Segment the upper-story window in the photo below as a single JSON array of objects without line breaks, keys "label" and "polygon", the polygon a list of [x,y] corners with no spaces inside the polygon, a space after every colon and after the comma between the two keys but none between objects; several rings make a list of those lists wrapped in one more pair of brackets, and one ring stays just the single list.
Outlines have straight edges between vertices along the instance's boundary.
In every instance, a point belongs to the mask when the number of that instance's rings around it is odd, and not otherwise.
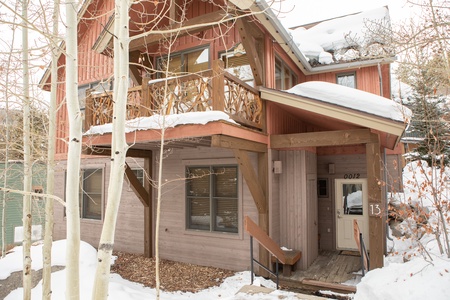
[{"label": "upper-story window", "polygon": [[351,72],[349,73],[345,73],[337,74],[336,77],[336,83],[340,85],[346,86],[352,88],[356,88],[356,76],[355,72]]},{"label": "upper-story window", "polygon": [[235,47],[231,50],[223,53],[219,56],[224,63],[225,70],[236,77],[245,82],[251,86],[254,86],[254,78],[252,70],[249,62],[248,57],[241,43]]},{"label": "upper-story window", "polygon": [[297,84],[297,76],[281,59],[277,58],[275,60],[275,88],[279,90],[286,90],[292,87]]},{"label": "upper-story window", "polygon": [[206,70],[210,68],[209,57],[209,48],[197,48],[177,53],[175,53],[168,56],[161,57],[157,59],[158,75],[159,78],[175,76],[183,74],[187,74],[194,73]]}]

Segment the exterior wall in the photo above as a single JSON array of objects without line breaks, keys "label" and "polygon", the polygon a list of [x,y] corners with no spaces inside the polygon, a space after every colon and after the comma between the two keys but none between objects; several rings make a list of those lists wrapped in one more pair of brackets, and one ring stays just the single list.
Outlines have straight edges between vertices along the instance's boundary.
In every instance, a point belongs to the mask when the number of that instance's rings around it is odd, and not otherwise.
[{"label": "exterior wall", "polygon": [[[23,195],[10,192],[8,193],[0,192],[0,211],[3,211],[3,203],[4,197],[6,197],[5,208],[5,243],[7,246],[19,243],[22,243],[23,237],[14,235],[17,227],[23,227]],[[0,175],[1,185],[14,190],[23,190],[23,162],[10,162],[6,171],[4,163],[0,163]],[[42,199],[32,198],[32,203],[31,207],[32,213],[32,226],[37,226],[32,229],[32,239],[37,240],[41,239],[43,237],[45,221],[45,203]],[[35,164],[33,167],[33,174],[32,186],[38,186],[43,187],[45,193],[46,177],[46,165]],[[2,244],[2,214],[0,214],[0,248]]]},{"label": "exterior wall", "polygon": [[[125,179],[124,183],[116,229],[114,250],[142,254],[144,251],[144,213],[143,206],[129,186]],[[103,222],[99,220],[80,219],[80,224],[81,236],[82,240],[97,248],[99,243]],[[102,168],[104,181],[103,190],[103,213],[104,215],[106,201],[108,194],[107,188],[109,180],[110,167],[109,158],[99,157],[90,159],[82,159],[81,168]],[[66,239],[66,220],[64,216],[64,208],[60,205],[56,204],[54,208],[54,216],[55,220],[54,231],[54,240],[62,239]],[[64,200],[66,161],[59,161],[55,174],[55,194]],[[131,160],[127,160],[131,168],[143,167],[143,161],[137,159]]]},{"label": "exterior wall", "polygon": [[[336,246],[335,201],[335,188],[334,179],[343,178],[345,174],[352,174],[359,173],[361,178],[367,178],[366,163],[366,158],[365,154],[355,154],[353,155],[336,155],[318,156],[317,161],[317,173],[318,179],[328,179],[328,197],[318,198],[318,218],[320,241],[320,249],[327,250],[335,250]],[[335,174],[329,174],[329,164],[334,164]]]},{"label": "exterior wall", "polygon": [[280,236],[281,229],[280,228],[282,218],[280,210],[280,179],[281,175],[273,173],[273,166],[270,165],[273,161],[279,161],[279,151],[273,150],[269,150],[269,205],[269,221],[270,219],[269,233],[270,237],[278,244],[281,245]]},{"label": "exterior wall", "polygon": [[317,215],[316,154],[303,150],[297,150],[293,151],[279,151],[279,157],[282,162],[282,174],[279,174],[280,222],[280,246],[302,251],[302,257],[298,264],[301,269],[305,269],[310,266],[318,254],[318,238]]},{"label": "exterior wall", "polygon": [[[242,176],[239,174],[239,234],[206,232],[199,230],[186,230],[186,219],[185,180],[182,179],[185,173],[185,167],[191,165],[232,164],[237,164],[232,151],[213,148],[197,148],[195,149],[173,149],[163,163],[163,180],[165,184],[162,192],[160,234],[159,242],[161,257],[166,259],[208,266],[212,266],[235,270],[245,270],[250,268],[249,257],[249,251],[250,247],[249,236],[243,229],[243,218],[247,215],[258,223],[258,214],[255,204]],[[252,154],[251,158],[256,168],[257,165],[257,155]],[[258,257],[257,252],[258,247],[255,241],[255,257]],[[155,173],[159,166],[154,166]]]}]

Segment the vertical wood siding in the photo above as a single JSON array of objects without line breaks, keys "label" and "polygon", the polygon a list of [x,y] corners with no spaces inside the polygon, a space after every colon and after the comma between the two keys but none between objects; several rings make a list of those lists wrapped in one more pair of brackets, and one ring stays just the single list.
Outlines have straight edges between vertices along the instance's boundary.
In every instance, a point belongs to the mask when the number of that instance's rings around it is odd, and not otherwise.
[{"label": "vertical wood siding", "polygon": [[298,264],[302,269],[306,269],[314,260],[318,254],[317,198],[316,193],[316,154],[302,150],[300,151],[279,151],[279,157],[282,162],[283,170],[279,176],[280,220],[280,244],[285,247],[302,251],[302,258]]}]

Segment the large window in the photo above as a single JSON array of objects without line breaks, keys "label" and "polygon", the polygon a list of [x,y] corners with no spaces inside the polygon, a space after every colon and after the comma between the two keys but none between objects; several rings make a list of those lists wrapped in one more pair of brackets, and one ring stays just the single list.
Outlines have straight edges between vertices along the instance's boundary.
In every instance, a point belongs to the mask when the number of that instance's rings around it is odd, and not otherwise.
[{"label": "large window", "polygon": [[237,166],[202,166],[200,167],[187,167],[186,171],[187,175],[186,191],[187,205],[187,228],[207,231],[228,232],[238,233],[238,170]]},{"label": "large window", "polygon": [[289,89],[295,85],[297,84],[297,77],[293,71],[280,59],[276,58],[275,61],[275,88],[279,90],[285,90]]},{"label": "large window", "polygon": [[80,182],[79,197],[80,201],[79,205],[80,213],[80,217],[84,219],[93,219],[100,220],[102,216],[103,190],[103,170],[99,168],[95,169],[82,169],[80,172]]},{"label": "large window", "polygon": [[254,78],[253,73],[251,67],[249,63],[248,57],[242,44],[238,44],[234,49],[228,52],[220,54],[221,59],[224,63],[225,70],[229,73],[240,79],[245,82],[251,86],[254,86]]},{"label": "large window", "polygon": [[352,88],[356,88],[356,74],[353,72],[349,73],[336,74],[336,80],[337,84],[345,86]]},{"label": "large window", "polygon": [[209,48],[202,48],[200,49],[196,49],[173,54],[170,55],[170,61],[168,56],[162,57],[157,60],[157,66],[159,71],[158,76],[160,78],[166,77],[166,71],[167,69],[169,73],[167,77],[176,76],[181,74],[185,74],[194,73],[206,70],[210,68],[209,61]]}]

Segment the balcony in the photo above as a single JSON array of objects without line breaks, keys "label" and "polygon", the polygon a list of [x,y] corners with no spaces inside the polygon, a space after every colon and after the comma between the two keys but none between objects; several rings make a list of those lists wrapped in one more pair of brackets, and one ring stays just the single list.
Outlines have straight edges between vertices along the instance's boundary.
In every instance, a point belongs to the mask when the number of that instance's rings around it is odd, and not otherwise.
[{"label": "balcony", "polygon": [[[146,84],[128,89],[127,106],[127,120],[139,117],[149,117],[155,114],[180,114],[189,112],[224,111],[235,121],[241,125],[262,131],[263,111],[263,106],[257,90],[224,70],[222,61],[218,60],[213,62],[213,68],[208,70],[193,74],[164,79],[150,80],[143,80]],[[85,128],[88,129],[93,126],[112,123],[113,111],[113,97],[112,92],[98,94],[88,94],[86,98],[85,121]]]}]

